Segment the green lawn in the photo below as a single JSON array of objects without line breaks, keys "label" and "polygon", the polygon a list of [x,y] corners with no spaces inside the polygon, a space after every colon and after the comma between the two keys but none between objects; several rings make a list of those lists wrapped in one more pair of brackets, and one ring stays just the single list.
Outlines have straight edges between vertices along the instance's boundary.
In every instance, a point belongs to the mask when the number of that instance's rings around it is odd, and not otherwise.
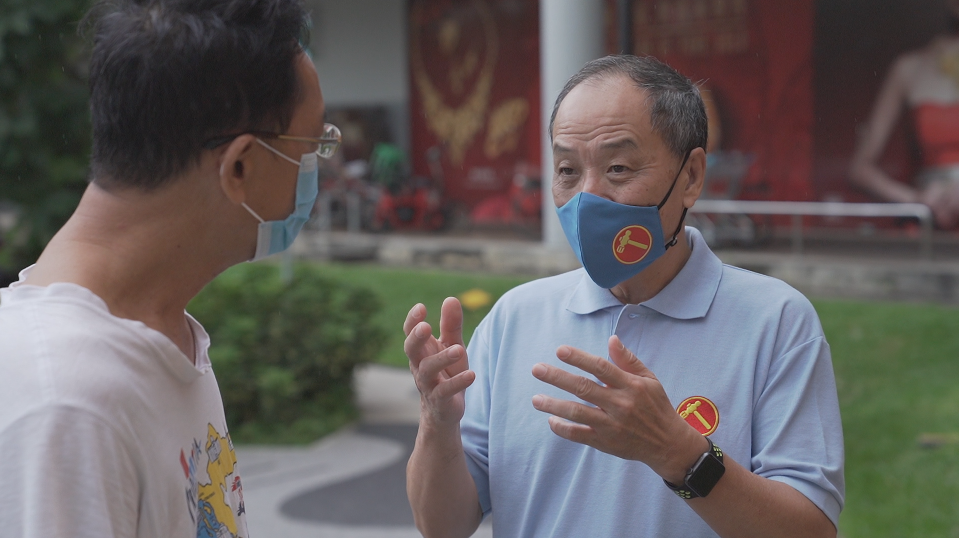
[{"label": "green lawn", "polygon": [[846,442],[847,504],[841,518],[840,529],[844,537],[959,537],[959,443],[946,444],[937,448],[922,448],[917,439],[923,434],[959,434],[959,310],[940,306],[819,300],[815,303],[832,349]]},{"label": "green lawn", "polygon": [[[917,441],[922,434],[959,434],[959,310],[940,306],[891,303],[815,300],[831,348],[836,372],[846,443],[847,502],[839,529],[844,538],[873,537],[959,537],[959,443],[954,442],[933,448],[923,448]],[[385,364],[408,367],[403,351],[402,322],[413,303],[424,302],[435,330],[441,300],[474,288],[484,289],[495,297],[529,278],[411,270],[351,265],[320,265],[325,274],[371,287],[385,300],[380,320],[395,333],[380,359]],[[488,311],[488,307],[465,315],[465,336],[467,341],[476,325]]]},{"label": "green lawn", "polygon": [[[404,335],[402,329],[404,321],[410,309],[417,303],[423,303],[427,309],[427,320],[431,325],[435,334],[439,334],[439,308],[446,297],[457,296],[476,287],[490,293],[494,300],[510,289],[531,279],[523,276],[494,276],[486,274],[475,274],[389,268],[379,266],[357,265],[325,264],[320,266],[323,274],[354,284],[362,284],[372,289],[381,296],[384,306],[378,320],[391,331],[391,339],[380,358],[380,362],[397,367],[408,368],[408,361],[403,350]],[[491,305],[474,311],[464,310],[464,339],[467,343],[477,325],[490,310]]]}]

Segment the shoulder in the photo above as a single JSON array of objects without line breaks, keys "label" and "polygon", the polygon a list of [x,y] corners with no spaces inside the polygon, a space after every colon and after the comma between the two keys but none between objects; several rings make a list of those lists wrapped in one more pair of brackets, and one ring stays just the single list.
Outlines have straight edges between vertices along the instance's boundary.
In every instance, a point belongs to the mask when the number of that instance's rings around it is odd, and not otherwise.
[{"label": "shoulder", "polygon": [[745,326],[757,331],[774,332],[785,345],[795,345],[823,335],[817,312],[812,304],[801,292],[779,279],[730,265],[724,265],[722,277],[714,303],[715,314],[732,319],[741,319]]},{"label": "shoulder", "polygon": [[941,42],[934,41],[927,46],[923,48],[910,51],[903,53],[896,57],[890,69],[890,74],[899,78],[904,82],[908,81],[908,77],[916,75],[930,66],[935,64],[941,49]]},{"label": "shoulder", "polygon": [[887,76],[886,85],[895,84],[905,90],[913,88],[918,84],[922,83],[930,76],[939,78],[938,58],[940,54],[941,45],[937,40],[924,48],[904,53],[897,57],[894,61]]},{"label": "shoulder", "polygon": [[18,415],[40,409],[65,407],[86,410],[93,414],[108,417],[111,423],[119,417],[150,409],[145,401],[146,387],[162,378],[164,369],[162,357],[150,340],[141,337],[124,324],[85,306],[39,300],[4,306],[0,311],[0,341],[5,342],[0,352],[0,422],[5,422]]},{"label": "shoulder", "polygon": [[724,264],[719,292],[733,296],[738,299],[756,306],[766,305],[793,304],[807,306],[811,308],[811,304],[803,294],[785,282],[777,278],[732,265]]},{"label": "shoulder", "polygon": [[929,47],[922,49],[915,50],[904,53],[898,56],[894,61],[891,68],[892,72],[900,74],[907,74],[912,70],[919,68],[930,61],[936,53],[935,45],[930,45]]}]

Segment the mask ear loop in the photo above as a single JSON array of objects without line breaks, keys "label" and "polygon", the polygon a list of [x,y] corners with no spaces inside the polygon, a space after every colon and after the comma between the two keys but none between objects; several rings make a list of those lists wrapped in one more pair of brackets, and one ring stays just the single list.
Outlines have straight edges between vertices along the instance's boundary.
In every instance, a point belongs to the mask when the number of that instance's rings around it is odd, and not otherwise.
[{"label": "mask ear loop", "polygon": [[[257,137],[256,141],[265,148],[282,158],[300,167],[300,162],[294,160],[266,143]],[[241,206],[245,209],[262,224],[266,221],[262,218],[245,203],[241,203]],[[222,175],[222,168],[221,173]]]},{"label": "mask ear loop", "polygon": [[[675,177],[669,190],[663,200],[657,206],[657,210],[660,210],[668,200],[678,180],[678,178],[685,166],[692,151],[691,149],[685,156],[682,162],[680,169]],[[678,239],[678,234],[682,227],[688,210],[685,206],[680,220],[671,240],[665,244],[664,250],[667,250],[676,244]]]},{"label": "mask ear loop", "polygon": [[244,208],[261,223],[265,223],[265,221],[244,202],[240,204]]}]

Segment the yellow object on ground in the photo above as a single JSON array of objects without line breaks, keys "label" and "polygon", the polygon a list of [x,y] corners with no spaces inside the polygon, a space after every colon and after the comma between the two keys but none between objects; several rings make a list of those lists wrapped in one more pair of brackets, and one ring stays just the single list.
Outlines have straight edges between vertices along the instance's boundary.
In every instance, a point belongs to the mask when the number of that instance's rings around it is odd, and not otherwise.
[{"label": "yellow object on ground", "polygon": [[458,298],[465,309],[472,311],[488,306],[494,301],[492,295],[481,289],[475,288],[462,293]]}]

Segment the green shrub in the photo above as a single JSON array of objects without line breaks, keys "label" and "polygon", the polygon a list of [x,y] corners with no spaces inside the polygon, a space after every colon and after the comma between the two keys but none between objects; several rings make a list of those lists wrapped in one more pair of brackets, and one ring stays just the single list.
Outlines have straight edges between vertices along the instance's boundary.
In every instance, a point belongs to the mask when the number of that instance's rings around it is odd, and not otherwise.
[{"label": "green shrub", "polygon": [[378,297],[368,289],[350,286],[324,277],[319,269],[306,265],[295,266],[291,282],[284,282],[275,266],[260,264],[244,264],[229,270],[212,282],[190,303],[189,310],[209,331],[212,341],[210,356],[218,379],[232,438],[239,442],[308,442],[357,417],[351,385],[355,366],[373,361],[386,342],[386,331],[373,321],[381,305]]}]

